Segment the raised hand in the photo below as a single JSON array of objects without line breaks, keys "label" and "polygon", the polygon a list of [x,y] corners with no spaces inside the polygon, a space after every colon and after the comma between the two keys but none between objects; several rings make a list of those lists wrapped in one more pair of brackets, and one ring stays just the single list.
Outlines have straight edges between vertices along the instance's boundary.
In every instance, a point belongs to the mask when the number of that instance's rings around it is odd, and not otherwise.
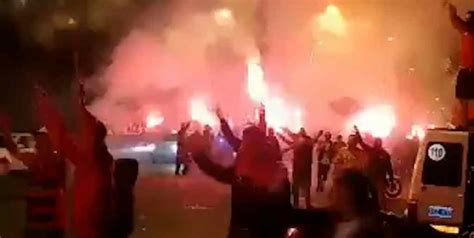
[{"label": "raised hand", "polygon": [[224,118],[222,111],[220,107],[216,107],[215,111],[216,115],[217,116],[219,120],[223,120]]},{"label": "raised hand", "polygon": [[324,131],[322,130],[320,130],[317,135],[318,138],[323,135]]}]

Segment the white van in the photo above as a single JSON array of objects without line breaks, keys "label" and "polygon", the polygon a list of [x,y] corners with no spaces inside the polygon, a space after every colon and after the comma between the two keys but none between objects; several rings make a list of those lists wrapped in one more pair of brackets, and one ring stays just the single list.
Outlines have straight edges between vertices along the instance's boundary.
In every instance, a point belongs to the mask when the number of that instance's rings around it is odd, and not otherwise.
[{"label": "white van", "polygon": [[408,197],[408,216],[420,223],[431,224],[433,228],[443,232],[462,235],[462,237],[474,237],[474,192],[474,184],[471,179],[474,169],[474,132],[460,131],[440,129],[427,130],[426,135],[421,144],[418,152]]}]

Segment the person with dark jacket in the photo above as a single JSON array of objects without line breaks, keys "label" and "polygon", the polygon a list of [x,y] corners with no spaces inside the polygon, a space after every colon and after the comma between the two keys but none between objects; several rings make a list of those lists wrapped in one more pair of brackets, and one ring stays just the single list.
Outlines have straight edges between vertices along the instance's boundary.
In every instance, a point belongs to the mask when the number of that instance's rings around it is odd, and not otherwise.
[{"label": "person with dark jacket", "polygon": [[334,144],[331,139],[331,133],[326,131],[325,135],[325,139],[320,145],[317,149],[318,149],[318,179],[317,184],[316,191],[323,192],[324,190],[325,182],[327,181],[330,168],[334,155]]},{"label": "person with dark jacket", "polygon": [[[268,131],[268,138],[270,145],[274,147],[276,151],[281,151],[281,148],[277,137],[273,128],[269,128]],[[279,160],[283,159],[282,158],[280,155]]]},{"label": "person with dark jacket", "polygon": [[231,217],[228,238],[258,238],[262,237],[277,238],[284,237],[286,233],[288,215],[291,209],[290,198],[290,188],[286,170],[282,165],[278,163],[276,158],[278,154],[267,141],[265,135],[260,128],[253,126],[244,130],[243,137],[235,162],[231,167],[225,167],[217,164],[210,159],[209,144],[201,134],[195,132],[188,140],[188,147],[191,151],[192,157],[200,169],[210,176],[221,182],[231,186]]},{"label": "person with dark jacket", "polygon": [[118,159],[114,162],[113,179],[114,186],[113,187],[112,212],[112,222],[110,228],[110,233],[108,237],[113,238],[126,238],[130,236],[134,229],[134,202],[135,204],[134,189],[138,175],[139,169],[138,161],[134,159],[125,159]]},{"label": "person with dark jacket", "polygon": [[297,209],[299,206],[299,198],[300,190],[302,190],[305,198],[306,209],[311,207],[310,193],[312,169],[312,158],[314,143],[317,139],[314,139],[307,135],[306,131],[302,127],[297,135],[286,129],[287,134],[291,137],[291,140],[280,134],[279,135],[282,140],[291,147],[286,150],[293,150],[293,170],[292,177],[293,179],[292,184],[293,204]]},{"label": "person with dark jacket", "polygon": [[379,204],[382,209],[386,209],[385,198],[384,192],[386,187],[392,184],[394,178],[390,154],[384,149],[382,145],[382,141],[380,138],[376,138],[373,146],[369,146],[364,142],[360,133],[357,129],[356,132],[356,136],[360,145],[364,150],[367,154],[367,161],[365,171],[370,180],[377,190],[379,202]]},{"label": "person with dark jacket", "polygon": [[[181,128],[180,129],[177,133],[177,150],[176,159],[175,164],[176,162],[175,169],[175,175],[184,175],[186,174],[188,169],[186,164],[187,160],[188,157],[187,152],[185,147],[186,133],[190,125],[190,122],[186,122],[181,124]],[[182,169],[181,171],[181,167],[183,167]]]}]

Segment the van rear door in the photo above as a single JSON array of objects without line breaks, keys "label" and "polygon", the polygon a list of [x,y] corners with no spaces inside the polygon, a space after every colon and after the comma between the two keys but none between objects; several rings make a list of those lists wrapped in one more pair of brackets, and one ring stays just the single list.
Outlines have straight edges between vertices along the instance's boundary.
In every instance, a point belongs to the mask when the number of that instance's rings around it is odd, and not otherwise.
[{"label": "van rear door", "polygon": [[468,133],[463,132],[441,131],[432,131],[427,133],[427,139],[424,143],[419,154],[422,159],[417,161],[422,168],[419,195],[418,194],[417,216],[420,222],[433,224],[452,225],[458,226],[462,224],[463,220],[465,183],[465,173],[467,150]]}]

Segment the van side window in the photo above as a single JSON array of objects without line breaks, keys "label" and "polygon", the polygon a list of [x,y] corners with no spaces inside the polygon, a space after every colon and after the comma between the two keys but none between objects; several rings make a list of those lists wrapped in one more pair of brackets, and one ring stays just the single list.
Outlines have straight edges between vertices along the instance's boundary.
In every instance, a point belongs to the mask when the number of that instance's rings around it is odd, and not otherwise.
[{"label": "van side window", "polygon": [[462,178],[463,156],[463,148],[462,144],[457,143],[435,142],[429,142],[426,148],[425,158],[423,166],[422,180],[423,184],[429,185],[442,186],[457,187],[461,185]]}]

